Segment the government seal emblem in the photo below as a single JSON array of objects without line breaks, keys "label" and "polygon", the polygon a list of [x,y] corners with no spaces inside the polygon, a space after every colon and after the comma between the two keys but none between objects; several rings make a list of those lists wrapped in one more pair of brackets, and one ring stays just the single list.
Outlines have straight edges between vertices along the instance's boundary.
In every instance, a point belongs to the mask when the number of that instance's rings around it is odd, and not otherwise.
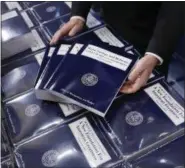
[{"label": "government seal emblem", "polygon": [[85,74],[84,74],[81,79],[81,82],[86,86],[93,86],[97,84],[98,82],[98,78],[95,74],[89,73]]},{"label": "government seal emblem", "polygon": [[51,6],[47,8],[46,7],[46,12],[50,13],[55,11],[56,9],[56,7],[55,6]]},{"label": "government seal emblem", "polygon": [[128,124],[132,126],[136,126],[141,124],[143,121],[143,115],[140,113],[136,111],[131,111],[133,112],[130,112],[127,114],[125,119]]},{"label": "government seal emblem", "polygon": [[46,152],[45,152],[42,157],[42,164],[46,167],[53,167],[57,165],[57,158],[59,155],[59,153],[55,150],[50,150]]},{"label": "government seal emblem", "polygon": [[40,108],[37,104],[33,104],[28,106],[27,107],[25,110],[25,115],[29,117],[32,117],[36,115],[40,112]]}]

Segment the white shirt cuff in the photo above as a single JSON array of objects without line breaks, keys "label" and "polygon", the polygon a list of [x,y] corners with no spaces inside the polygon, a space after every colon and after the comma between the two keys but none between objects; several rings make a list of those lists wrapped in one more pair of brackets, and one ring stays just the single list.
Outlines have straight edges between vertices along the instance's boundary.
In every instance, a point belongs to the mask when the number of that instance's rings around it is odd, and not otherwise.
[{"label": "white shirt cuff", "polygon": [[85,22],[85,19],[83,17],[79,16],[73,16],[69,19],[71,20],[72,19],[79,19],[84,22]]},{"label": "white shirt cuff", "polygon": [[159,65],[162,65],[163,61],[163,59],[158,55],[150,52],[146,52],[145,55],[150,55],[156,57],[159,61]]}]

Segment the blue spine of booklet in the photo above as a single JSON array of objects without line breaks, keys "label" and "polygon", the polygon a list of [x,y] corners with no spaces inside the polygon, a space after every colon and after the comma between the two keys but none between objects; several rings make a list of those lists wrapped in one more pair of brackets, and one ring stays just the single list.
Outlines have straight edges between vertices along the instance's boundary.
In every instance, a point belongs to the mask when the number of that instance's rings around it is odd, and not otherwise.
[{"label": "blue spine of booklet", "polygon": [[[119,154],[110,140],[102,130],[101,125],[96,122],[92,115],[87,114],[72,120],[64,125],[56,128],[31,140],[21,144],[17,146],[15,150],[15,154],[16,160],[20,168],[24,167],[30,168],[37,167],[41,168],[48,167],[78,167],[82,168],[99,167],[109,167],[117,165],[120,158]],[[34,148],[36,144],[37,148]]]},{"label": "blue spine of booklet", "polygon": [[56,95],[69,100],[74,103],[95,113],[101,116],[105,116],[107,110],[115,97],[130,71],[132,67],[133,67],[137,60],[136,56],[126,53],[123,48],[119,48],[111,46],[105,43],[104,43],[94,41],[86,45],[81,44],[83,43],[76,43],[65,57],[63,62],[60,68],[60,74],[56,80],[53,84],[50,89]]},{"label": "blue spine of booklet", "polygon": [[42,60],[40,68],[38,73],[37,78],[35,82],[35,86],[36,85],[40,77],[43,72],[43,70],[44,70],[46,65],[53,54],[56,48],[56,46],[47,46],[47,48],[46,48],[44,56]]},{"label": "blue spine of booklet", "polygon": [[[115,101],[108,112],[105,118],[110,127],[116,135],[115,141],[118,145],[122,152],[123,156],[126,157],[141,151],[147,147],[151,146],[155,143],[164,138],[184,128],[184,102],[182,98],[169,86],[161,79],[149,84],[138,92],[131,95],[124,95]],[[101,121],[105,119],[100,118]]]},{"label": "blue spine of booklet", "polygon": [[[46,65],[44,62],[44,70],[43,70],[41,75],[39,79],[39,85],[37,85],[37,88],[43,89],[43,87],[46,83],[50,77],[54,70],[63,59],[63,58],[66,54],[70,48],[71,47],[71,43],[69,42],[61,42],[61,44],[57,46],[55,50],[48,61],[47,61]],[[48,55],[47,52],[46,55]]]}]

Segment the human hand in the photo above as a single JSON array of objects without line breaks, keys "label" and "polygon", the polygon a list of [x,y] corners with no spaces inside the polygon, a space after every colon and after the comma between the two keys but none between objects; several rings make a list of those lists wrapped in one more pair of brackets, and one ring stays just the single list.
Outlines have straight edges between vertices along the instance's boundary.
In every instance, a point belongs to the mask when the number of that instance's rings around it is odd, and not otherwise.
[{"label": "human hand", "polygon": [[159,60],[155,57],[150,55],[146,55],[140,59],[136,64],[136,65],[131,72],[128,78],[128,81],[124,84],[120,90],[120,92],[127,94],[135,93],[136,92],[142,87],[146,84],[153,70],[158,63]]},{"label": "human hand", "polygon": [[56,44],[60,39],[61,38],[67,35],[69,36],[73,36],[77,33],[82,30],[85,23],[85,22],[80,19],[76,18],[71,18],[70,20],[55,33],[50,42],[50,45]]}]

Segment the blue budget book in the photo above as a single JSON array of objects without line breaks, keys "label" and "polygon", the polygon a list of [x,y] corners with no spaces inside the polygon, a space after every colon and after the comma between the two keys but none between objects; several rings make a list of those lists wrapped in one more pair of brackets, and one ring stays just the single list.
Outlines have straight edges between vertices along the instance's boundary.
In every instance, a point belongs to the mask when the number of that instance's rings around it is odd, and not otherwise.
[{"label": "blue budget book", "polygon": [[72,168],[77,167],[83,168],[98,167],[109,167],[118,165],[119,159],[120,161],[120,156],[116,149],[114,145],[102,130],[101,125],[97,123],[92,115],[85,115],[72,120],[62,126],[56,128],[31,140],[26,142],[19,145],[15,148],[15,156],[17,164],[21,168],[25,167],[28,168],[36,168],[55,167],[57,168],[68,167]]},{"label": "blue budget book", "polygon": [[2,66],[2,74],[1,83],[2,95],[3,101],[17,95],[22,93],[34,87],[35,79],[36,81],[37,74],[39,70],[42,59],[43,59],[44,51],[24,58],[16,60],[8,64]]},{"label": "blue budget book", "polygon": [[59,1],[56,1],[52,2],[47,2],[34,7],[33,8],[33,12],[35,16],[40,23],[54,19],[58,18],[62,16],[70,13],[71,11],[71,10],[66,3],[66,2]]},{"label": "blue budget book", "polygon": [[[124,157],[127,157],[137,153],[147,148],[148,147],[152,148],[152,145],[162,139],[184,128],[184,100],[170,87],[161,79],[152,83],[151,83],[141,90],[136,93],[129,95],[124,95],[120,98],[115,101],[108,112],[105,118],[106,121],[111,129],[115,134],[115,141],[118,145],[121,150]],[[100,118],[100,120],[105,120],[101,118]]]},{"label": "blue budget book", "polygon": [[6,128],[10,134],[10,138],[13,144],[16,145],[32,138],[43,133],[52,128],[58,125],[60,125],[64,123],[71,118],[75,117],[77,115],[81,114],[84,110],[74,105],[53,103],[52,102],[39,100],[37,99],[33,90],[30,91],[6,102],[4,106],[4,110],[6,118]]},{"label": "blue budget book", "polygon": [[63,62],[60,68],[60,73],[56,80],[50,88],[49,90],[54,94],[84,108],[89,110],[103,117],[106,115],[107,111],[118,92],[128,75],[137,60],[136,56],[126,53],[123,48],[114,47],[102,42],[93,41],[88,44],[77,43],[73,45],[71,49],[65,57]]},{"label": "blue budget book", "polygon": [[19,53],[13,55],[13,56],[6,59],[2,60],[2,65],[7,64],[11,62],[21,58],[26,57],[29,55],[31,55],[37,52],[41,51],[46,48],[47,43],[47,39],[44,34],[43,29],[40,27],[39,27],[29,30],[32,32],[30,32],[33,36],[33,41],[30,48],[26,49],[26,50]]},{"label": "blue budget book", "polygon": [[149,168],[147,167],[154,168],[183,168],[184,166],[184,160],[185,154],[184,149],[185,145],[184,144],[185,140],[184,136],[180,138],[158,149],[146,155],[136,159],[128,164],[130,166],[127,168]]},{"label": "blue budget book", "polygon": [[43,58],[41,62],[41,63],[37,77],[35,83],[35,87],[44,69],[50,58],[53,54],[57,46],[56,45],[50,46],[48,45],[45,50]]}]

